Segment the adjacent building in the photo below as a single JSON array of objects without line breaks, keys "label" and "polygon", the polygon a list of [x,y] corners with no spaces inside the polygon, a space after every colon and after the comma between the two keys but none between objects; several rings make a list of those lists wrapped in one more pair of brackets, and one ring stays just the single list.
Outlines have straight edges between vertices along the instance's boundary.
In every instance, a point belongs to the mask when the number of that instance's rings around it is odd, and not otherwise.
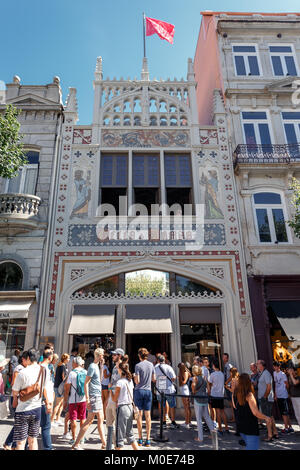
[{"label": "adjacent building", "polygon": [[28,163],[22,167],[16,177],[10,180],[0,179],[0,335],[1,353],[10,357],[16,347],[20,349],[37,346],[36,340],[40,295],[44,287],[43,281],[45,276],[44,266],[47,254],[49,227],[48,223],[51,209],[51,202],[55,188],[53,184],[63,119],[63,111],[59,78],[55,77],[51,84],[38,86],[22,85],[19,77],[15,76],[12,83],[6,84],[6,89],[1,91],[0,112],[4,111],[6,104],[11,104],[21,110],[19,118],[25,151]]},{"label": "adjacent building", "polygon": [[208,125],[214,122],[213,104],[216,88],[221,90],[226,112],[226,121],[229,131],[229,148],[230,160],[233,164],[238,201],[238,211],[244,247],[253,322],[258,356],[267,360],[270,366],[273,358],[300,364],[300,240],[295,237],[287,222],[292,216],[290,183],[293,177],[300,178],[300,112],[298,96],[300,65],[300,14],[288,14],[204,12],[195,55],[195,75],[197,83],[198,121]]}]

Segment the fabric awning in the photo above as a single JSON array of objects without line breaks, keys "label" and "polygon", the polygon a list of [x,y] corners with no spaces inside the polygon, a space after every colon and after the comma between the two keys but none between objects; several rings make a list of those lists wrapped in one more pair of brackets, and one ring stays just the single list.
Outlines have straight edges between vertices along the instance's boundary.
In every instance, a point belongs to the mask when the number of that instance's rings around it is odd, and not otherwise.
[{"label": "fabric awning", "polygon": [[27,319],[30,307],[34,299],[27,300],[29,299],[12,299],[10,300],[1,300],[0,307],[0,320],[7,319]]},{"label": "fabric awning", "polygon": [[197,307],[189,306],[180,306],[180,324],[194,324],[217,323],[221,323],[221,312],[220,307],[214,306],[201,306]]},{"label": "fabric awning", "polygon": [[86,335],[109,334],[114,334],[115,305],[75,305],[74,310],[68,330],[68,334],[82,334]]},{"label": "fabric awning", "polygon": [[285,333],[291,341],[300,341],[300,301],[271,301],[267,304],[273,311],[277,317]]},{"label": "fabric awning", "polygon": [[155,304],[150,305],[126,305],[125,334],[149,334],[172,333],[172,327],[170,313],[170,306],[163,304]]}]

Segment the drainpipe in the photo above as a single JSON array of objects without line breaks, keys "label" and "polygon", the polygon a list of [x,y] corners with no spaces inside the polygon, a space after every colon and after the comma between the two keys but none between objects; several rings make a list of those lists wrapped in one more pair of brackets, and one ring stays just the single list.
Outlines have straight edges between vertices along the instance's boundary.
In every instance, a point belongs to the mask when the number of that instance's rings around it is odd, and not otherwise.
[{"label": "drainpipe", "polygon": [[43,321],[43,317],[46,313],[46,301],[47,287],[49,284],[49,260],[51,259],[51,255],[49,252],[53,238],[52,223],[56,206],[55,202],[56,200],[55,193],[57,185],[59,165],[58,164],[58,158],[62,140],[61,135],[63,120],[63,112],[61,111],[57,124],[57,128],[56,137],[53,170],[54,177],[52,180],[49,195],[49,210],[48,217],[47,234],[44,246],[42,261],[42,271],[40,283],[40,292],[37,313],[35,332],[35,348],[38,348],[41,335],[41,330]]}]

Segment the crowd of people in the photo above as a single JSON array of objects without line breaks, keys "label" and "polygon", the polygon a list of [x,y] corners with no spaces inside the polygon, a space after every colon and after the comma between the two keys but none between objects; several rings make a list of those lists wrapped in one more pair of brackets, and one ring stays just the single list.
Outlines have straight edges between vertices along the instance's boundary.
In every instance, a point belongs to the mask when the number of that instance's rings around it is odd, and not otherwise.
[{"label": "crowd of people", "polygon": [[[260,429],[266,423],[267,434],[264,440],[268,442],[279,437],[273,414],[273,406],[276,401],[284,426],[280,434],[293,433],[290,417],[291,403],[297,421],[300,426],[300,378],[292,366],[283,371],[280,362],[274,362],[271,375],[262,359],[250,365],[251,374],[241,373],[230,363],[228,354],[222,354],[222,365],[217,358],[195,356],[192,364],[180,362],[176,373],[165,353],[153,354],[143,347],[138,350],[139,360],[131,372],[129,364],[129,358],[121,347],[107,353],[97,345],[85,357],[81,356],[76,348],[60,357],[54,353],[54,344],[48,343],[41,354],[33,348],[23,352],[16,351],[10,362],[11,382],[11,405],[14,415],[14,425],[2,446],[6,450],[37,450],[39,432],[44,450],[53,450],[51,429],[62,425],[65,431],[57,438],[69,443],[71,450],[83,450],[87,431],[96,418],[102,450],[121,450],[127,442],[134,450],[151,446],[151,433],[153,402],[157,401],[159,411],[163,417],[163,426],[167,427],[167,417],[170,421],[170,430],[179,428],[176,418],[178,400],[182,401],[185,421],[182,426],[186,429],[192,429],[192,405],[197,425],[196,443],[204,440],[204,431],[208,431],[208,437],[229,433],[228,421],[235,423],[235,434],[240,437],[240,443],[248,450],[258,450]],[[0,373],[7,365],[8,359],[0,357]],[[225,411],[225,399],[229,405],[230,418]],[[137,424],[137,438],[134,431],[134,420]],[[5,392],[0,381],[0,394]],[[145,422],[145,431],[143,431],[143,418]]]}]

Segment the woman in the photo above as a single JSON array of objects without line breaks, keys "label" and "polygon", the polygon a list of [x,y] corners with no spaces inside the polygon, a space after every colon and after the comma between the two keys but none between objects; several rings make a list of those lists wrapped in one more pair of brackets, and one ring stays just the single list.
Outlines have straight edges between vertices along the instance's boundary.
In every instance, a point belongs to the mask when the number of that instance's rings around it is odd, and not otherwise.
[{"label": "woman", "polygon": [[[18,360],[18,364],[14,369],[12,377],[11,386],[12,387],[13,386],[17,376],[21,370],[25,368],[27,365],[27,359],[28,355],[26,350],[19,356]],[[10,432],[3,446],[4,450],[11,450],[11,448],[15,448],[17,446],[16,445],[13,441],[13,439],[14,427],[13,427]],[[12,408],[14,414],[16,408]]]},{"label": "woman", "polygon": [[271,418],[261,413],[258,408],[254,394],[254,390],[250,379],[249,374],[243,373],[239,376],[235,391],[235,401],[234,406],[236,409],[236,418],[239,431],[246,444],[246,450],[258,450],[260,441],[259,438],[259,433],[258,418],[266,421],[267,425],[271,422]]},{"label": "woman", "polygon": [[125,361],[120,362],[119,369],[120,378],[116,384],[115,392],[112,391],[112,398],[117,404],[116,431],[116,446],[115,450],[121,450],[124,446],[124,441],[126,437],[129,445],[130,443],[134,450],[138,450],[138,446],[133,433],[133,386],[132,375],[129,370],[128,361],[128,356],[124,356]]},{"label": "woman", "polygon": [[191,374],[187,367],[186,367],[184,363],[180,363],[179,365],[178,363],[179,373],[178,377],[179,383],[179,387],[180,395],[184,395],[187,397],[182,397],[181,396],[184,409],[185,417],[185,423],[184,427],[188,429],[190,428],[191,420],[191,412],[189,396],[190,395],[189,386],[189,381],[191,377]]},{"label": "woman", "polygon": [[103,366],[102,372],[103,372],[101,384],[102,386],[102,401],[103,405],[104,419],[106,419],[106,407],[108,402],[109,394],[108,387],[110,379],[110,374],[111,376],[108,366],[108,354],[103,357],[105,358],[105,362]]},{"label": "woman", "polygon": [[54,407],[51,418],[51,425],[55,425],[59,424],[60,417],[63,410],[63,402],[64,394],[59,392],[58,388],[62,382],[66,381],[67,375],[67,365],[70,358],[69,354],[64,353],[66,354],[62,354],[61,359],[57,367],[55,376],[54,385],[55,398],[56,398]]},{"label": "woman", "polygon": [[229,392],[230,401],[232,417],[230,421],[228,422],[235,422],[234,407],[233,409],[232,397],[234,390],[238,382],[239,373],[238,372],[237,368],[233,367],[230,370],[230,375],[228,379],[226,381],[224,385],[226,390]]},{"label": "woman", "polygon": [[202,368],[196,364],[192,368],[193,379],[192,380],[192,392],[194,396],[194,406],[197,423],[198,431],[198,437],[193,440],[199,442],[203,442],[203,430],[202,419],[203,417],[210,431],[211,435],[214,430],[214,425],[209,415],[208,408],[208,400],[207,383],[206,379],[202,376]]},{"label": "woman", "polygon": [[292,403],[295,415],[297,421],[299,426],[300,426],[300,378],[297,374],[297,369],[293,367],[288,369],[287,368],[287,372],[289,383],[289,393]]}]

